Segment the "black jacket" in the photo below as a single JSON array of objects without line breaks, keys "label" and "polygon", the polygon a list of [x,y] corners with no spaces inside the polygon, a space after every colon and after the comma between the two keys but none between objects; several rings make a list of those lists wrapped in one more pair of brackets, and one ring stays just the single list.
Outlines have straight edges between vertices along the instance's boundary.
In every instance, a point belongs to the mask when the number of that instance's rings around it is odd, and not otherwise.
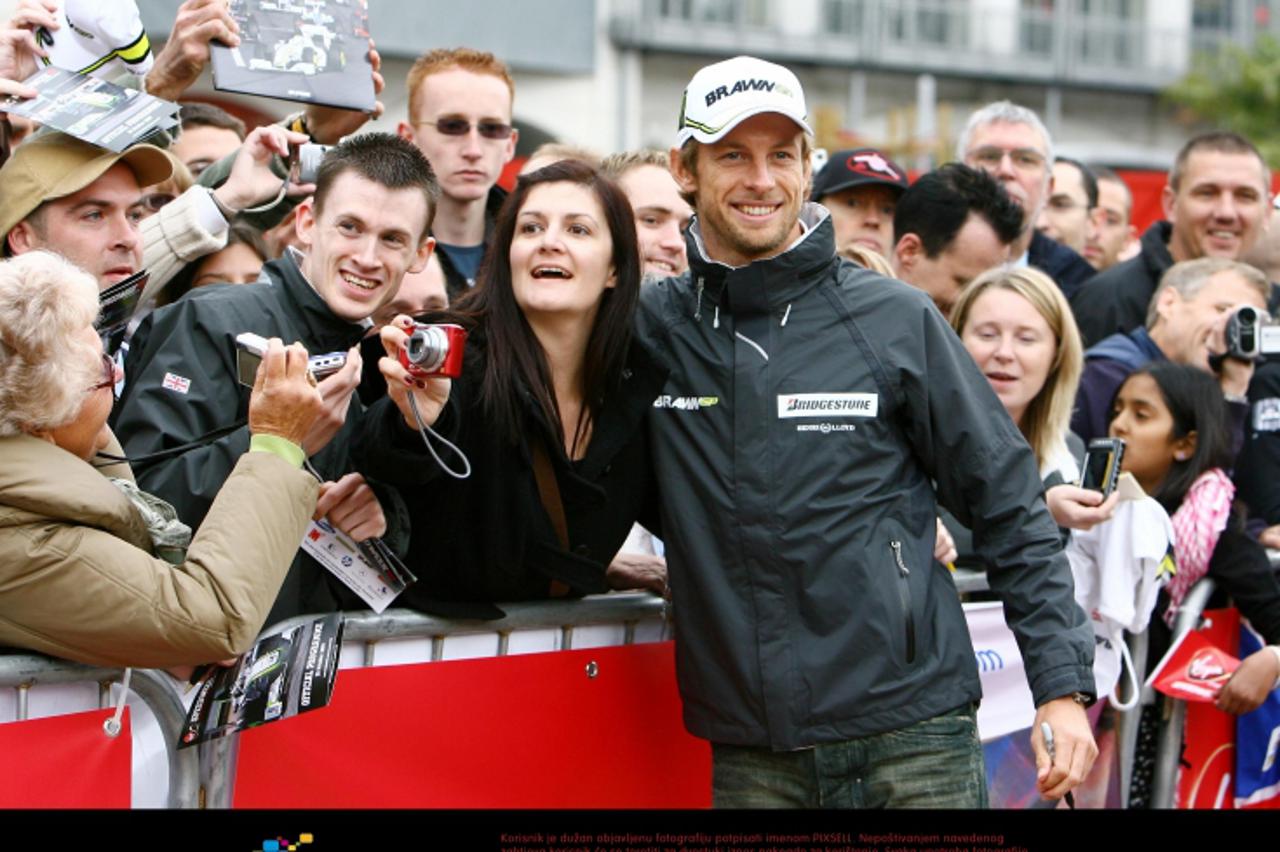
[{"label": "black jacket", "polygon": [[1141,250],[1138,255],[1099,273],[1090,280],[1069,300],[1086,347],[1093,346],[1112,334],[1125,333],[1145,323],[1149,304],[1162,276],[1174,262],[1167,245],[1173,227],[1168,221],[1159,221],[1150,226],[1140,239]]},{"label": "black jacket", "polygon": [[[125,368],[125,390],[113,413],[113,427],[129,457],[134,458],[202,439],[218,430],[246,422],[250,390],[238,383],[234,338],[243,331],[278,337],[287,344],[299,341],[313,354],[347,350],[362,337],[363,326],[337,318],[306,280],[290,255],[263,266],[271,284],[216,285],[199,289],[144,318],[133,338]],[[198,527],[238,458],[248,449],[249,428],[243,424],[226,435],[154,463],[134,466],[140,487],[172,503],[185,523]],[[266,623],[303,613],[363,606],[362,602],[311,558],[300,551]],[[352,444],[363,407],[354,398],[343,429],[310,461],[326,479],[336,480],[353,469]],[[391,536],[406,534],[392,506],[383,500]]]},{"label": "black jacket", "polygon": [[1072,249],[1036,231],[1033,235],[1028,251],[1028,264],[1044,272],[1057,283],[1064,296],[1070,299],[1084,283],[1096,274],[1096,270],[1082,257]]},{"label": "black jacket", "polygon": [[958,339],[925,293],[837,258],[828,213],[811,203],[802,214],[810,228],[801,241],[780,255],[736,269],[706,259],[696,218],[687,235],[690,273],[645,286],[638,318],[639,333],[672,371],[650,417],[676,623],[677,670],[688,730],[711,741],[788,750],[898,729],[979,699],[981,688],[966,622],[951,575],[932,560],[937,497],[972,530],[1025,659],[1027,675],[1036,704],[1078,691],[1093,694],[1092,631],[1073,597],[1072,579],[1030,449]]},{"label": "black jacket", "polygon": [[1266,526],[1280,524],[1280,357],[1272,356],[1258,366],[1249,387],[1250,410],[1245,429],[1245,445],[1235,471],[1235,478],[1240,497],[1247,505],[1250,518],[1259,520]]},{"label": "black jacket", "polygon": [[[444,272],[448,299],[451,304],[471,289],[471,285],[449,258],[447,252],[437,249],[436,253]],[[497,215],[506,199],[508,192],[495,184],[488,193],[485,210],[485,229],[484,246],[489,244]]]},{"label": "black jacket", "polygon": [[[397,483],[409,507],[413,529],[408,564],[420,580],[399,597],[396,604],[451,617],[501,617],[493,602],[547,598],[553,578],[564,583],[576,594],[607,592],[604,572],[636,520],[654,525],[656,496],[650,467],[645,417],[666,376],[638,344],[632,346],[620,388],[606,398],[584,458],[573,463],[564,455],[563,444],[528,396],[526,440],[514,446],[488,423],[478,395],[488,349],[482,332],[473,332],[467,344],[463,375],[452,383],[450,398],[434,429],[461,447],[473,466],[469,479],[457,480],[443,474],[388,398],[370,408],[367,440],[386,448],[371,470],[380,480]],[[543,441],[556,475],[569,536],[570,552],[563,550],[537,490],[529,441]],[[453,455],[438,449],[443,461],[456,469],[461,465]]]}]

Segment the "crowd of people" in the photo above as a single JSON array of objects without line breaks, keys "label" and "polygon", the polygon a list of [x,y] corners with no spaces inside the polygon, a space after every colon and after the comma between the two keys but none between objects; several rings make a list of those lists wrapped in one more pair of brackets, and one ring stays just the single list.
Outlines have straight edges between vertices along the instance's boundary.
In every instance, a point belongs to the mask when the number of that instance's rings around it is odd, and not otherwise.
[{"label": "crowd of people", "polygon": [[[210,663],[245,651],[264,624],[301,614],[360,609],[367,603],[299,546],[310,519],[324,519],[356,541],[380,540],[418,575],[395,604],[455,618],[500,618],[500,603],[644,588],[671,597],[685,726],[712,743],[714,803],[724,807],[982,807],[988,801],[975,713],[982,691],[950,562],[982,568],[1020,646],[1036,711],[1032,734],[1040,794],[1057,800],[1083,780],[1097,753],[1086,709],[1111,693],[1118,676],[1097,579],[1130,557],[1108,544],[1139,524],[1176,553],[1177,575],[1120,583],[1143,602],[1125,628],[1169,622],[1194,579],[1214,576],[1268,643],[1229,679],[1217,703],[1233,714],[1256,708],[1280,681],[1280,585],[1263,548],[1280,544],[1280,362],[1233,349],[1228,322],[1245,305],[1265,314],[1280,302],[1265,265],[1271,174],[1254,145],[1232,132],[1190,138],[1171,167],[1162,220],[1138,237],[1128,187],[1111,171],[1059,156],[1036,113],[1003,100],[972,113],[953,161],[913,179],[882,150],[834,151],[817,174],[803,86],[788,68],[746,56],[706,65],[688,83],[671,149],[599,154],[559,144],[535,151],[509,194],[497,182],[516,150],[513,76],[493,54],[462,48],[427,52],[408,73],[409,111],[394,133],[360,132],[367,115],[314,106],[254,130],[209,104],[184,103],[181,130],[114,153],[45,128],[10,140],[0,174],[0,448],[7,460],[0,489],[0,643],[94,664],[163,667]],[[177,101],[208,62],[210,41],[234,41],[237,26],[220,2],[188,0],[141,87]],[[0,34],[0,90],[21,97],[43,51],[34,28],[59,26],[47,0],[26,0]],[[1123,466],[1144,494],[1127,506],[1079,483],[1085,443],[1106,435],[1125,440]],[[419,323],[456,325],[467,333],[462,368],[451,376],[416,369],[402,357]],[[148,273],[126,342],[111,353],[96,330],[99,291]],[[290,153],[307,142],[330,145],[313,183],[299,184]],[[235,338],[249,331],[270,341],[255,375],[242,376]],[[317,379],[307,355],[341,355],[341,368]],[[383,87],[377,51],[369,51],[375,90]]]}]

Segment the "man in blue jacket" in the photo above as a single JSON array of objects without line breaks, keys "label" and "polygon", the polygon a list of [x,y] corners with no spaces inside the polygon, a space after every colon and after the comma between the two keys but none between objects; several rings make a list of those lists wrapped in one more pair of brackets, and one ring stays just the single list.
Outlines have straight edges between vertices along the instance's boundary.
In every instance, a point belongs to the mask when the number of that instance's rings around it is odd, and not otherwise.
[{"label": "man in blue jacket", "polygon": [[[1083,779],[1097,753],[1083,707],[1093,700],[1092,633],[1072,594],[1072,581],[1031,453],[962,346],[924,293],[837,259],[829,214],[805,200],[811,142],[802,87],[789,70],[751,57],[739,57],[700,69],[687,87],[670,168],[696,215],[687,234],[690,273],[653,284],[641,296],[638,335],[667,360],[671,378],[651,411],[654,463],[664,488],[663,519],[676,622],[678,672],[687,729],[713,743],[713,802],[726,807],[983,807],[987,792],[975,712],[982,691],[963,613],[950,574],[932,561],[937,497],[970,527],[992,570],[990,579],[1022,650],[1037,711],[1033,733],[1042,795],[1058,798]],[[1056,757],[1051,764],[1038,732],[1044,721],[1056,734]]]}]

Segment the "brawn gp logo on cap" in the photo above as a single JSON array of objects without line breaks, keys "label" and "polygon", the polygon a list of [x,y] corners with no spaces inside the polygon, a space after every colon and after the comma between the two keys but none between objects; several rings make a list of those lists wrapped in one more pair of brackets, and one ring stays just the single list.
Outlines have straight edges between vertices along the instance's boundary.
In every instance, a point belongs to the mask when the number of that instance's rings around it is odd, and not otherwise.
[{"label": "brawn gp logo on cap", "polygon": [[785,95],[792,96],[788,89],[775,81],[760,79],[738,80],[730,86],[720,85],[705,96],[706,104],[709,108],[719,99],[746,91],[753,91],[772,92],[776,90]]},{"label": "brawn gp logo on cap", "polygon": [[691,139],[707,144],[717,142],[747,118],[764,113],[778,113],[794,121],[806,134],[813,135],[808,123],[803,90],[796,76],[785,67],[753,57],[740,56],[701,68],[686,87],[681,107],[676,146],[682,146]]}]

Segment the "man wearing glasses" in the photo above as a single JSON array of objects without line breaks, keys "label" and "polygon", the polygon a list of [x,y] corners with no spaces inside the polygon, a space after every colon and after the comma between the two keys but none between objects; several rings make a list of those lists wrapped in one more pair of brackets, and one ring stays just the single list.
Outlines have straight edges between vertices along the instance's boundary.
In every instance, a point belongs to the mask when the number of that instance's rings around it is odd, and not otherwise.
[{"label": "man wearing glasses", "polygon": [[1099,182],[1090,169],[1082,163],[1072,158],[1057,156],[1053,165],[1053,190],[1036,226],[1042,234],[1083,255],[1088,242],[1096,242],[1098,226],[1095,214],[1099,198]]},{"label": "man wearing glasses", "polygon": [[502,171],[514,155],[518,132],[511,127],[514,84],[506,66],[491,54],[467,48],[433,50],[417,60],[408,75],[409,119],[398,126],[397,134],[417,145],[431,164],[439,182],[441,194],[433,231],[451,302],[473,285],[495,217],[507,193],[495,185]]},{"label": "man wearing glasses", "polygon": [[1094,273],[1093,268],[1076,252],[1038,232],[1035,227],[1053,186],[1052,159],[1052,142],[1048,131],[1034,112],[1005,100],[989,104],[971,115],[958,141],[957,156],[967,165],[984,170],[996,177],[1025,214],[1023,233],[1010,249],[1015,263],[1033,266],[1049,275],[1068,298]]}]

